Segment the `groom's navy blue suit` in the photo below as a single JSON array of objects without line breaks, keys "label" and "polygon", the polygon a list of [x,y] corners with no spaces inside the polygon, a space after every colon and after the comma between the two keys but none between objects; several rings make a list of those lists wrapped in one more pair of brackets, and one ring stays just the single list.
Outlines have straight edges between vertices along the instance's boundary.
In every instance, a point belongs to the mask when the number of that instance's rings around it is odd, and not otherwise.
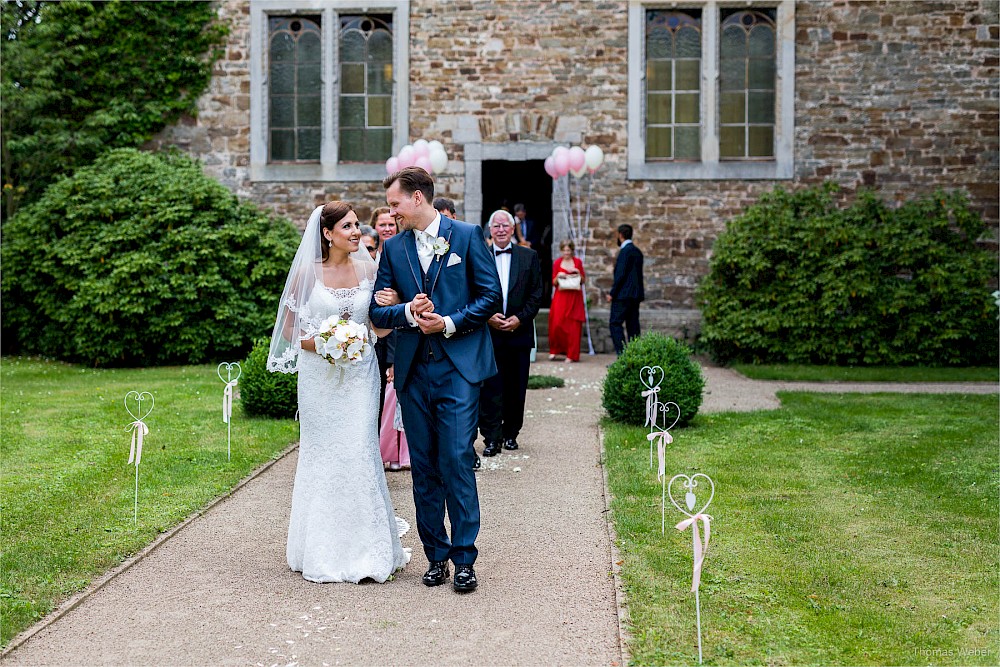
[{"label": "groom's navy blue suit", "polygon": [[[496,373],[492,343],[485,324],[503,300],[494,260],[484,242],[480,227],[442,217],[437,235],[447,240],[450,249],[433,260],[426,274],[421,268],[413,231],[406,231],[386,241],[380,261],[375,291],[388,287],[398,291],[402,304],[380,307],[372,300],[369,314],[375,327],[397,329],[394,379],[411,456],[413,487],[418,530],[428,561],[452,560],[456,565],[473,564],[478,553],[474,543],[481,523],[474,467],[479,394],[482,381]],[[407,321],[405,308],[418,292],[429,295],[437,315],[450,317],[457,329],[450,338],[441,333],[426,335]],[[451,538],[444,526],[445,505],[451,522]]]}]

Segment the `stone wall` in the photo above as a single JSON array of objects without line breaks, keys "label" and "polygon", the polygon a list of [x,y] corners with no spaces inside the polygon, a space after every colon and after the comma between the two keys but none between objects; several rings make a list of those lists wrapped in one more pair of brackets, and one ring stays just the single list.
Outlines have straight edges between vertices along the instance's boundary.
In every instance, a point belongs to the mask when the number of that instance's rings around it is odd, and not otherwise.
[{"label": "stone wall", "polygon": [[[595,177],[588,271],[599,300],[610,285],[615,247],[612,230],[623,221],[636,227],[636,244],[646,253],[646,309],[693,309],[695,285],[708,269],[713,241],[732,217],[777,183],[769,181],[631,181],[626,178],[627,8],[626,0],[555,2],[548,0],[413,0],[410,12],[410,138],[440,139],[450,155],[449,167],[437,179],[439,193],[457,200],[460,215],[466,198],[463,160],[468,143],[555,142],[603,146],[607,160]],[[876,188],[888,201],[901,201],[936,188],[964,188],[992,226],[998,224],[998,0],[909,1],[812,0],[796,4],[795,179],[778,183],[790,188],[832,180],[842,184],[846,198],[861,186]],[[230,25],[230,46],[217,67],[210,91],[200,100],[198,116],[162,133],[151,145],[176,144],[205,161],[206,170],[241,196],[303,224],[313,205],[339,197],[355,202],[361,215],[383,202],[380,183],[257,183],[249,181],[249,4],[240,0],[217,0],[220,18]]]}]

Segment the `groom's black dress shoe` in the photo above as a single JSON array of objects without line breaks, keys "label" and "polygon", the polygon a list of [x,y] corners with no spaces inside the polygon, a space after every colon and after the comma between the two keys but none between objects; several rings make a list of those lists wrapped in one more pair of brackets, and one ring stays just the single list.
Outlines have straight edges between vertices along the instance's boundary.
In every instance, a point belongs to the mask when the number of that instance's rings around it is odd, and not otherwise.
[{"label": "groom's black dress shoe", "polygon": [[474,591],[478,585],[475,572],[472,565],[456,565],[456,571],[453,583],[453,589],[457,592],[462,592],[462,593]]},{"label": "groom's black dress shoe", "polygon": [[483,456],[490,457],[494,456],[500,453],[501,449],[501,441],[487,441],[485,448],[483,452]]},{"label": "groom's black dress shoe", "polygon": [[518,445],[516,439],[512,438],[507,438],[503,444],[503,448],[509,450],[518,450]]},{"label": "groom's black dress shoe", "polygon": [[449,576],[448,560],[441,561],[431,562],[429,568],[422,578],[424,585],[431,587],[440,585],[446,582]]}]

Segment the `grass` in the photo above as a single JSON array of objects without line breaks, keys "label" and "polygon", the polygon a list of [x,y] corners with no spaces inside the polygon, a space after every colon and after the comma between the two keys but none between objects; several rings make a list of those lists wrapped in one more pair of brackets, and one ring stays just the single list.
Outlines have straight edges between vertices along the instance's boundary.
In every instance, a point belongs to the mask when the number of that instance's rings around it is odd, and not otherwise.
[{"label": "grass", "polygon": [[972,367],[958,368],[936,367],[863,367],[817,366],[790,364],[734,364],[732,368],[748,378],[758,380],[795,381],[842,382],[993,382],[1000,382],[1000,370],[996,367]]},{"label": "grass", "polygon": [[527,389],[536,389],[557,388],[565,386],[565,380],[559,377],[548,375],[530,375],[528,379]]},{"label": "grass", "polygon": [[[678,473],[704,472],[713,478],[718,488],[708,514],[713,516],[710,547],[700,590],[705,665],[908,665],[913,664],[996,665],[1000,654],[998,549],[998,396],[781,393],[782,407],[776,411],[699,415],[690,427],[676,432],[667,454],[667,479]],[[697,660],[691,533],[673,529],[683,516],[668,504],[666,535],[660,532],[660,483],[651,469],[645,429],[606,423],[605,444],[612,501],[630,617],[630,648],[634,664],[690,664]]]},{"label": "grass", "polygon": [[[252,419],[243,416],[237,400],[232,429],[232,460],[228,462],[226,426],[221,419],[222,387],[213,365],[146,369],[98,370],[29,358],[0,359],[0,454],[2,461],[0,534],[4,543],[0,564],[0,644],[4,644],[105,571],[133,555],[165,531],[227,491],[258,466],[277,455],[297,438],[297,424],[291,420]],[[149,427],[139,471],[138,524],[133,525],[134,467],[127,464],[130,438],[125,428],[131,421],[121,403],[126,391],[151,391],[156,407],[145,421]]]}]

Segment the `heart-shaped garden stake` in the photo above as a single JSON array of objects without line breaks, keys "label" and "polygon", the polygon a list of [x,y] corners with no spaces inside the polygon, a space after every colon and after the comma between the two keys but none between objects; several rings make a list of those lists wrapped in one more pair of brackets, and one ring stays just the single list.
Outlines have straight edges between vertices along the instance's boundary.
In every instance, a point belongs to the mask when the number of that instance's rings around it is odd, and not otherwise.
[{"label": "heart-shaped garden stake", "polygon": [[[217,373],[220,379],[226,383],[224,390],[222,408],[223,420],[227,425],[227,460],[231,460],[231,429],[233,397],[235,387],[241,374],[241,365],[237,362],[221,362],[217,368]],[[222,371],[226,369],[226,377],[223,377]]]},{"label": "heart-shaped garden stake", "polygon": [[[126,394],[123,402],[126,410],[133,420],[126,429],[132,432],[130,452],[128,463],[135,465],[134,525],[137,521],[137,511],[139,466],[141,461],[144,438],[149,432],[148,427],[143,420],[150,415],[155,403],[152,393],[133,391]],[[147,401],[147,409],[143,409],[143,401]]]},{"label": "heart-shaped garden stake", "polygon": [[[699,593],[700,577],[710,538],[710,517],[705,513],[714,498],[715,488],[713,480],[702,472],[693,475],[679,474],[674,476],[667,485],[668,495],[673,505],[688,518],[677,524],[676,528],[682,531],[690,527],[692,528],[694,564],[692,582],[692,590],[696,598],[696,612],[698,639],[699,665],[702,661],[702,644],[700,622],[700,598]],[[708,498],[699,504],[698,490],[700,484],[704,484],[708,492]],[[678,486],[678,496],[682,487],[684,490],[684,506],[680,504],[673,494],[674,486]],[[699,520],[704,526],[704,544],[700,539],[698,525]]]}]

